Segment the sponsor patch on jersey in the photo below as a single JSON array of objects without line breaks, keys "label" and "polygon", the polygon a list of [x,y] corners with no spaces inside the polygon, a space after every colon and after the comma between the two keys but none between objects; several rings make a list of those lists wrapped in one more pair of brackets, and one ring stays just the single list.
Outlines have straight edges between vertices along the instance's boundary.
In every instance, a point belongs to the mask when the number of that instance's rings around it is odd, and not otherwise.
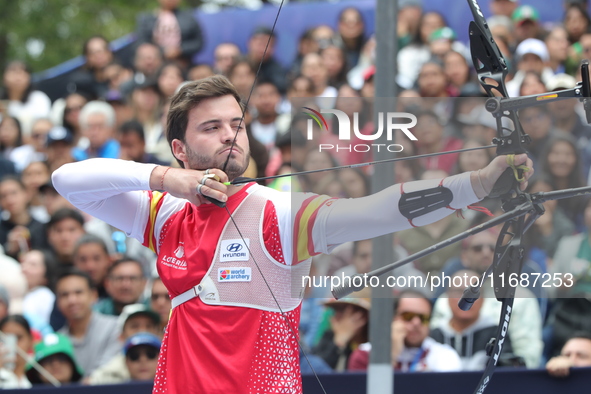
[{"label": "sponsor patch on jersey", "polygon": [[241,261],[249,261],[249,239],[231,239],[229,240],[222,240],[220,247],[220,262]]},{"label": "sponsor patch on jersey", "polygon": [[250,282],[252,277],[251,272],[251,267],[227,267],[225,268],[218,268],[218,282]]}]

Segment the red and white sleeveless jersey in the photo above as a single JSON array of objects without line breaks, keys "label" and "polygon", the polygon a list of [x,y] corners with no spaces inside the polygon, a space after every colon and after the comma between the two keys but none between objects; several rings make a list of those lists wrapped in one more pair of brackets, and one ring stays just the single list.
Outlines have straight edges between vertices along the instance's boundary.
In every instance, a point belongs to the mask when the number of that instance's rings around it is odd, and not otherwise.
[{"label": "red and white sleeveless jersey", "polygon": [[[170,392],[211,393],[301,393],[301,383],[297,337],[300,307],[285,313],[285,317],[279,313],[244,307],[207,305],[197,297],[174,308],[165,333],[154,385],[154,393]],[[146,192],[146,202],[149,206],[149,216],[144,235],[144,243],[158,254],[157,269],[172,298],[198,284],[209,269],[222,231],[229,218],[227,211],[212,204],[197,207],[187,202],[158,192]],[[268,198],[265,206],[261,234],[266,250],[273,259],[286,264],[306,262],[315,252],[310,235],[319,211],[333,200],[325,196],[309,195],[301,203],[293,216],[291,195],[252,184],[242,188],[238,193],[229,198],[227,205],[231,212],[251,193],[256,190]],[[237,222],[238,227],[253,224]]]}]

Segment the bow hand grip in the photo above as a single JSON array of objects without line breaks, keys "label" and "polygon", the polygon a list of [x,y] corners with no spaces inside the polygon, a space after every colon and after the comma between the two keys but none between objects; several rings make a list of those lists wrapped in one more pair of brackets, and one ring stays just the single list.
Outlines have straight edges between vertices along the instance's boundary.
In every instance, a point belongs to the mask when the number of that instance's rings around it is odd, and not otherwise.
[{"label": "bow hand grip", "polygon": [[492,189],[488,196],[490,198],[497,198],[505,195],[509,193],[513,188],[516,182],[514,174],[512,168],[507,168],[503,173],[498,179]]}]

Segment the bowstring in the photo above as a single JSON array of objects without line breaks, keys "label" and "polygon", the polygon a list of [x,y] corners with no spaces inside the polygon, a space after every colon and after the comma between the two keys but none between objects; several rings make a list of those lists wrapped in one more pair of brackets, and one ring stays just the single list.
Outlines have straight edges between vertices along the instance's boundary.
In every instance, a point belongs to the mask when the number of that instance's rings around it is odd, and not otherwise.
[{"label": "bowstring", "polygon": [[[283,310],[265,277],[253,254],[250,253],[250,249],[243,236],[232,214],[226,204],[225,208],[228,215],[250,254],[256,267],[280,312],[287,324],[292,334],[314,375],[324,394],[327,393],[301,344],[290,320]],[[244,120],[246,111],[256,84],[258,78],[271,40],[273,36],[278,19],[284,3],[284,0],[282,0],[275,18],[268,41],[267,42],[252,85],[245,104],[242,109],[242,115],[240,120],[227,157],[222,169],[223,172],[225,172],[233,151],[239,133]]]}]

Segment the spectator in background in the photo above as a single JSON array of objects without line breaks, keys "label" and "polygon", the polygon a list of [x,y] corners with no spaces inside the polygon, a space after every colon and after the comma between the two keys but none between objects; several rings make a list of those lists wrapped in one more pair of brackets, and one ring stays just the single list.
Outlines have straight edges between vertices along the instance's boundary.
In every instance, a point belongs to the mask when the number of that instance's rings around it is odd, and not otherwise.
[{"label": "spectator in background", "polygon": [[398,0],[398,4],[399,8],[397,22],[397,32],[399,48],[402,48],[409,44],[418,33],[421,16],[423,11],[422,6],[422,0]]},{"label": "spectator in background", "polygon": [[163,67],[159,71],[157,77],[157,86],[162,99],[166,99],[170,98],[176,91],[179,87],[185,80],[183,68],[177,63],[168,62],[170,63],[165,63]]},{"label": "spectator in background", "polygon": [[143,268],[140,262],[128,258],[124,258],[113,263],[108,269],[105,283],[105,287],[108,297],[99,301],[94,309],[106,315],[120,315],[124,307],[127,305],[138,303],[143,301],[142,295],[146,285],[146,279],[143,273]]},{"label": "spectator in background", "polygon": [[[289,80],[292,80],[301,73],[301,67],[304,56],[310,53],[318,53],[321,49],[319,42],[314,35],[316,28],[311,28],[303,32],[299,38],[298,43],[298,47],[296,55],[289,70]],[[332,45],[329,40],[323,43],[322,49]]]},{"label": "spectator in background", "polygon": [[34,120],[38,118],[46,118],[50,115],[51,101],[45,93],[34,89],[31,79],[31,71],[28,65],[20,61],[11,61],[5,67],[3,77],[3,88],[0,92],[0,100],[8,100],[7,115],[18,119],[22,126],[22,131],[23,135],[28,137],[31,132],[31,127]]},{"label": "spectator in background", "polygon": [[120,125],[129,120],[133,118],[133,108],[129,104],[129,97],[125,96],[119,91],[110,91],[105,98],[105,102],[110,105],[113,109],[115,113],[115,127],[120,127]]},{"label": "spectator in background", "polygon": [[189,81],[193,81],[206,78],[215,75],[213,68],[208,64],[202,63],[204,64],[198,64],[190,68],[188,73],[188,77]]},{"label": "spectator in background", "polygon": [[[553,190],[561,190],[580,187],[585,185],[581,170],[581,155],[572,136],[560,133],[552,137],[546,146],[540,161],[542,173],[547,176],[552,186]],[[577,227],[583,222],[582,214],[587,200],[582,196],[578,196],[568,199],[558,200],[558,206],[562,208],[569,219],[573,221]]]},{"label": "spectator in background", "polygon": [[471,69],[467,62],[466,58],[458,52],[452,50],[452,51],[447,52],[443,58],[444,68],[444,72],[449,82],[450,87],[459,93],[464,86],[471,81]]},{"label": "spectator in background", "polygon": [[517,8],[512,15],[512,19],[515,25],[515,35],[517,42],[521,42],[527,39],[541,39],[542,29],[539,22],[539,13],[535,8],[529,5],[524,5]]},{"label": "spectator in background", "polygon": [[330,45],[320,51],[320,54],[326,67],[328,75],[328,83],[332,86],[339,87],[347,82],[347,72],[349,68],[347,62],[346,53],[343,48],[335,45]]},{"label": "spectator in background", "polygon": [[587,11],[586,6],[587,5],[574,2],[572,2],[567,5],[564,16],[563,23],[568,35],[568,39],[571,44],[576,44],[581,39],[582,35],[588,32],[591,25],[591,20]]},{"label": "spectator in background", "polygon": [[[577,108],[578,104],[577,100],[560,100],[554,102],[548,103],[547,107],[552,118],[553,122],[553,128],[557,131],[565,133],[571,136],[576,142],[576,146],[579,151],[582,160],[581,167],[583,178],[587,178],[591,164],[591,127],[583,121],[577,112]],[[565,74],[557,74],[547,82],[546,86],[549,91],[555,91],[573,88],[577,82],[572,76]],[[583,40],[591,39],[591,34],[585,34]],[[591,40],[588,44],[591,45]]]},{"label": "spectator in background", "polygon": [[146,80],[144,83],[136,85],[133,89],[131,94],[130,103],[133,110],[134,119],[141,123],[147,140],[152,141],[151,145],[163,138],[163,129],[160,124],[160,119],[161,97],[156,80]]},{"label": "spectator in background", "polygon": [[28,144],[17,147],[11,152],[10,160],[14,162],[17,171],[22,172],[31,162],[42,161],[46,160],[46,155],[45,151],[47,136],[53,125],[49,119],[45,118],[39,118],[33,122],[32,129]]},{"label": "spectator in background", "polygon": [[158,0],[159,8],[153,13],[140,14],[137,20],[136,34],[140,42],[148,42],[156,44],[161,48],[166,60],[179,61],[186,67],[191,64],[192,57],[200,51],[203,45],[203,38],[200,26],[191,11],[186,12],[179,10],[180,0]]},{"label": "spectator in background", "polygon": [[[118,323],[121,327],[121,331],[120,340],[123,346],[129,338],[139,333],[148,333],[159,336],[162,331],[160,329],[160,317],[155,312],[151,310],[143,304],[132,304],[124,307],[122,312],[118,319]],[[93,372],[87,382],[93,385],[99,385],[123,383],[130,380],[129,370],[126,365],[126,359],[124,354],[121,352],[116,355],[108,362]]]},{"label": "spectator in background", "polygon": [[82,136],[82,132],[80,124],[80,113],[82,109],[89,101],[88,97],[82,92],[69,93],[65,98],[65,106],[62,120],[62,124],[72,135],[74,144],[77,144]]},{"label": "spectator in background", "polygon": [[[538,368],[543,348],[542,335],[542,316],[539,302],[533,292],[527,288],[517,287],[513,309],[512,322],[508,329],[508,334],[511,339],[513,351],[515,355],[523,358],[528,368]],[[474,271],[482,275],[493,262],[494,250],[499,230],[490,229],[476,234],[462,241],[460,259],[453,258],[447,262],[442,271],[445,275],[450,276],[456,272],[463,269]],[[482,286],[481,298],[484,298],[481,315],[497,321],[501,311],[501,305],[494,296],[491,284],[487,279]],[[453,313],[447,300],[439,297],[434,304],[431,326],[435,327],[445,325],[451,318]],[[532,273],[541,271],[534,271],[530,262],[524,260],[524,272]],[[439,289],[439,296],[446,289],[442,285]],[[545,294],[540,297],[547,297]]]},{"label": "spectator in background", "polygon": [[251,104],[256,110],[256,115],[250,124],[250,129],[253,137],[265,146],[269,151],[274,145],[278,127],[277,122],[279,114],[277,112],[281,99],[281,95],[277,87],[270,81],[259,79],[256,84],[251,99]]},{"label": "spectator in background", "polygon": [[129,338],[124,345],[125,361],[130,377],[130,381],[153,381],[156,375],[156,370],[158,363],[158,356],[161,344],[160,339],[153,334],[147,333],[138,333]]},{"label": "spectator in background", "polygon": [[34,219],[42,223],[46,223],[49,219],[49,215],[45,207],[42,203],[39,188],[50,180],[50,174],[48,166],[45,161],[34,161],[27,165],[27,167],[23,169],[21,176],[22,183],[24,184],[27,191],[29,203],[29,212]]},{"label": "spectator in background", "polygon": [[105,96],[108,90],[108,80],[105,74],[105,69],[113,61],[113,55],[108,42],[104,37],[97,35],[91,37],[84,43],[83,50],[83,54],[86,59],[86,64],[70,78],[70,82],[74,85],[75,92],[87,95],[96,100],[97,99]]},{"label": "spectator in background", "polygon": [[10,303],[10,297],[6,287],[1,284],[0,285],[0,319],[4,319],[9,313],[8,314]]},{"label": "spectator in background", "polygon": [[249,96],[250,91],[254,83],[256,74],[256,69],[252,65],[250,61],[245,58],[240,58],[230,68],[228,72],[228,78],[235,87],[244,103]]},{"label": "spectator in background", "polygon": [[111,257],[103,240],[95,235],[91,234],[84,234],[76,243],[73,255],[73,263],[74,267],[90,276],[97,290],[100,301],[108,297],[105,287],[105,283],[109,268],[112,263]]},{"label": "spectator in background", "polygon": [[77,161],[74,155],[73,134],[62,126],[54,126],[49,132],[47,136],[46,145],[47,163],[51,173],[64,164]]},{"label": "spectator in background", "polygon": [[75,157],[79,160],[98,157],[103,158],[118,158],[120,151],[119,143],[114,138],[115,113],[112,107],[108,103],[97,101],[91,101],[85,105],[80,114],[80,123],[83,136],[87,138],[87,143],[79,143],[79,147],[75,149]]},{"label": "spectator in background", "polygon": [[121,125],[118,137],[121,148],[121,159],[127,160],[131,160],[142,163],[153,163],[162,165],[166,164],[161,161],[154,155],[150,153],[147,153],[145,149],[146,145],[143,125],[136,120],[130,120]]},{"label": "spectator in background", "polygon": [[[429,324],[432,308],[431,302],[422,294],[407,290],[401,293],[396,301],[394,317],[391,330],[392,342],[392,363],[395,370],[405,372],[443,372],[458,371],[462,369],[462,364],[459,356],[450,346],[438,343],[434,339],[429,337]],[[349,370],[366,370],[369,364],[369,353],[372,347],[369,342],[361,346],[351,356]]]},{"label": "spectator in background", "polygon": [[[452,287],[448,289],[446,297],[453,315],[448,322],[440,321],[437,326],[431,326],[430,336],[438,342],[449,346],[456,350],[462,361],[462,371],[485,370],[489,358],[486,352],[487,343],[496,335],[498,321],[480,313],[484,301],[482,297],[475,301],[469,310],[465,311],[459,308],[458,303],[462,297],[465,286],[480,280],[478,273],[468,270],[462,270],[455,273],[451,278]],[[510,337],[506,337],[501,358],[512,353]],[[462,285],[458,286],[452,285],[460,281]]]},{"label": "spectator in background", "polygon": [[33,218],[28,209],[29,202],[30,200],[25,186],[17,177],[5,177],[0,182],[0,207],[11,216],[7,219],[0,220],[0,243],[4,248],[6,254],[16,259],[23,253],[27,252],[31,249],[42,249],[47,247],[45,236],[44,225]]},{"label": "spectator in background", "polygon": [[74,209],[73,205],[58,193],[53,186],[53,185],[50,179],[48,182],[44,184],[39,187],[39,191],[40,197],[42,204],[50,218],[59,209],[63,208]]},{"label": "spectator in background", "polygon": [[436,30],[446,26],[446,23],[442,15],[436,12],[429,12],[422,15],[419,25],[419,30],[417,34],[410,43],[399,51],[397,59],[399,68],[400,77],[403,82],[398,82],[406,88],[411,88],[415,83],[422,65],[430,59],[431,55],[428,45],[428,41],[431,34]]},{"label": "spectator in background", "polygon": [[27,281],[27,285],[28,289],[23,301],[23,313],[27,315],[31,315],[35,316],[47,324],[49,323],[51,314],[55,300],[55,295],[52,291],[57,273],[57,263],[52,258],[49,253],[39,250],[31,250],[23,255],[21,259],[21,265],[22,271]]},{"label": "spectator in background", "polygon": [[216,74],[220,74],[228,76],[228,72],[233,63],[242,55],[239,48],[236,44],[228,42],[224,42],[217,45],[214,51],[214,64],[213,69]]},{"label": "spectator in background", "polygon": [[546,363],[546,369],[550,375],[559,378],[567,377],[570,373],[570,367],[591,367],[591,335],[587,332],[580,332],[573,335],[564,345],[559,356],[554,357]]},{"label": "spectator in background", "polygon": [[[445,137],[443,126],[439,117],[433,111],[424,111],[416,114],[417,120],[417,125],[411,130],[417,139],[414,143],[417,154],[423,154],[461,149],[462,141],[453,137]],[[444,171],[449,174],[453,171],[453,168],[458,159],[458,153],[443,156],[421,159],[421,163],[426,170],[439,170]],[[424,86],[431,86],[430,78],[436,79],[436,76],[426,76],[431,73],[435,73],[440,74],[441,69],[437,70],[428,66],[434,63],[429,63],[422,68],[421,74],[425,75]]]},{"label": "spectator in background", "polygon": [[443,68],[443,66],[440,61],[434,59],[426,62],[421,67],[418,76],[417,83],[420,95],[423,97],[439,97],[437,98],[449,97],[448,80]]},{"label": "spectator in background", "polygon": [[432,55],[436,57],[440,60],[442,60],[446,54],[452,50],[452,45],[456,38],[456,34],[451,28],[447,26],[433,31],[429,37],[429,49]]},{"label": "spectator in background", "polygon": [[104,97],[107,98],[111,94],[115,92],[121,92],[121,88],[124,83],[129,80],[133,78],[133,73],[132,69],[125,66],[117,61],[112,61],[105,69],[105,76],[109,82],[108,87],[109,89],[107,95]]},{"label": "spectator in background", "polygon": [[[35,345],[35,360],[62,384],[68,384],[77,382],[82,378],[84,371],[78,362],[71,340],[63,334],[54,334],[52,333],[45,336],[39,344]],[[47,378],[34,369],[31,364],[27,364],[27,376],[31,383],[36,384],[49,384]]]},{"label": "spectator in background", "polygon": [[259,26],[254,30],[249,39],[247,46],[247,57],[252,67],[258,69],[260,64],[259,78],[271,81],[279,90],[283,94],[287,89],[286,71],[280,63],[273,57],[275,49],[276,40],[275,33],[268,27]]},{"label": "spectator in background", "polygon": [[80,213],[76,210],[67,208],[59,208],[52,216],[46,226],[47,234],[47,240],[56,259],[61,267],[69,266],[73,266],[73,256],[76,244],[81,237],[85,234],[84,225],[84,219]]},{"label": "spectator in background", "polygon": [[528,146],[528,152],[530,157],[534,163],[535,168],[541,157],[543,148],[547,143],[551,136],[557,132],[552,125],[552,118],[548,110],[548,107],[542,106],[533,106],[524,108],[519,111],[519,119],[524,132],[530,136],[531,142]]},{"label": "spectator in background", "polygon": [[318,105],[323,108],[334,108],[335,103],[338,92],[334,86],[329,86],[329,79],[328,70],[321,56],[316,53],[310,53],[303,58],[301,70],[302,75],[311,79],[314,87],[314,94]]},{"label": "spectator in background", "polygon": [[[17,338],[17,346],[24,352],[30,354],[33,350],[33,335],[28,321],[21,315],[10,315],[0,319],[0,332],[9,335],[15,335]],[[15,376],[15,381],[0,383],[0,389],[6,389],[15,388],[23,389],[32,387],[31,383],[27,378],[26,373],[27,361],[19,354],[17,354],[15,362],[15,367],[13,371]],[[0,355],[2,350],[2,341],[0,341]],[[0,370],[3,367],[0,361]]]},{"label": "spectator in background", "polygon": [[519,96],[535,95],[536,94],[546,93],[546,87],[539,74],[531,71],[527,71],[524,75],[522,82],[519,88]]},{"label": "spectator in background", "polygon": [[134,58],[134,67],[135,73],[133,79],[124,83],[121,88],[123,93],[125,93],[131,83],[141,84],[147,79],[154,79],[159,69],[161,68],[164,61],[162,53],[160,49],[157,45],[146,42],[139,45],[136,50]]},{"label": "spectator in background", "polygon": [[337,45],[342,47],[345,51],[346,55],[346,64],[350,67],[356,66],[359,60],[360,53],[365,41],[365,25],[363,17],[358,9],[351,7],[345,9],[339,14],[338,25],[338,33],[336,37]]},{"label": "spectator in background", "polygon": [[517,47],[515,53],[515,57],[517,61],[517,72],[512,80],[507,83],[507,89],[509,96],[514,97],[519,95],[519,89],[527,72],[533,72],[539,75],[544,83],[548,83],[555,73],[545,64],[549,59],[548,49],[543,41],[533,38],[528,38],[520,43]]},{"label": "spectator in background", "polygon": [[549,58],[547,65],[552,69],[555,74],[564,73],[566,72],[565,64],[569,56],[569,47],[568,34],[563,26],[555,26],[549,32],[544,41],[548,50]]},{"label": "spectator in background", "polygon": [[511,17],[519,4],[519,0],[492,0],[489,4],[489,8],[493,15],[497,16],[498,15],[507,17]]},{"label": "spectator in background", "polygon": [[14,149],[21,146],[23,142],[22,130],[20,121],[16,117],[4,116],[0,121],[0,153],[4,159],[11,159],[11,155]]},{"label": "spectator in background", "polygon": [[57,306],[66,318],[66,325],[60,329],[59,333],[64,335],[73,343],[76,359],[84,371],[85,375],[88,376],[99,367],[107,362],[120,351],[120,344],[118,340],[119,332],[116,318],[112,316],[107,316],[93,310],[92,306],[97,298],[96,288],[88,275],[76,270],[69,270],[62,274],[56,283]]},{"label": "spectator in background", "polygon": [[163,333],[170,317],[171,303],[170,297],[168,292],[160,277],[153,277],[152,284],[150,296],[150,308],[157,313],[160,317],[160,326],[159,333]]},{"label": "spectator in background", "polygon": [[330,329],[326,330],[312,352],[323,359],[334,371],[341,372],[346,370],[352,353],[361,344],[367,342],[368,338],[368,329],[370,304],[368,298],[347,298],[339,300],[329,301],[325,305],[331,309],[333,314],[330,318]]}]

